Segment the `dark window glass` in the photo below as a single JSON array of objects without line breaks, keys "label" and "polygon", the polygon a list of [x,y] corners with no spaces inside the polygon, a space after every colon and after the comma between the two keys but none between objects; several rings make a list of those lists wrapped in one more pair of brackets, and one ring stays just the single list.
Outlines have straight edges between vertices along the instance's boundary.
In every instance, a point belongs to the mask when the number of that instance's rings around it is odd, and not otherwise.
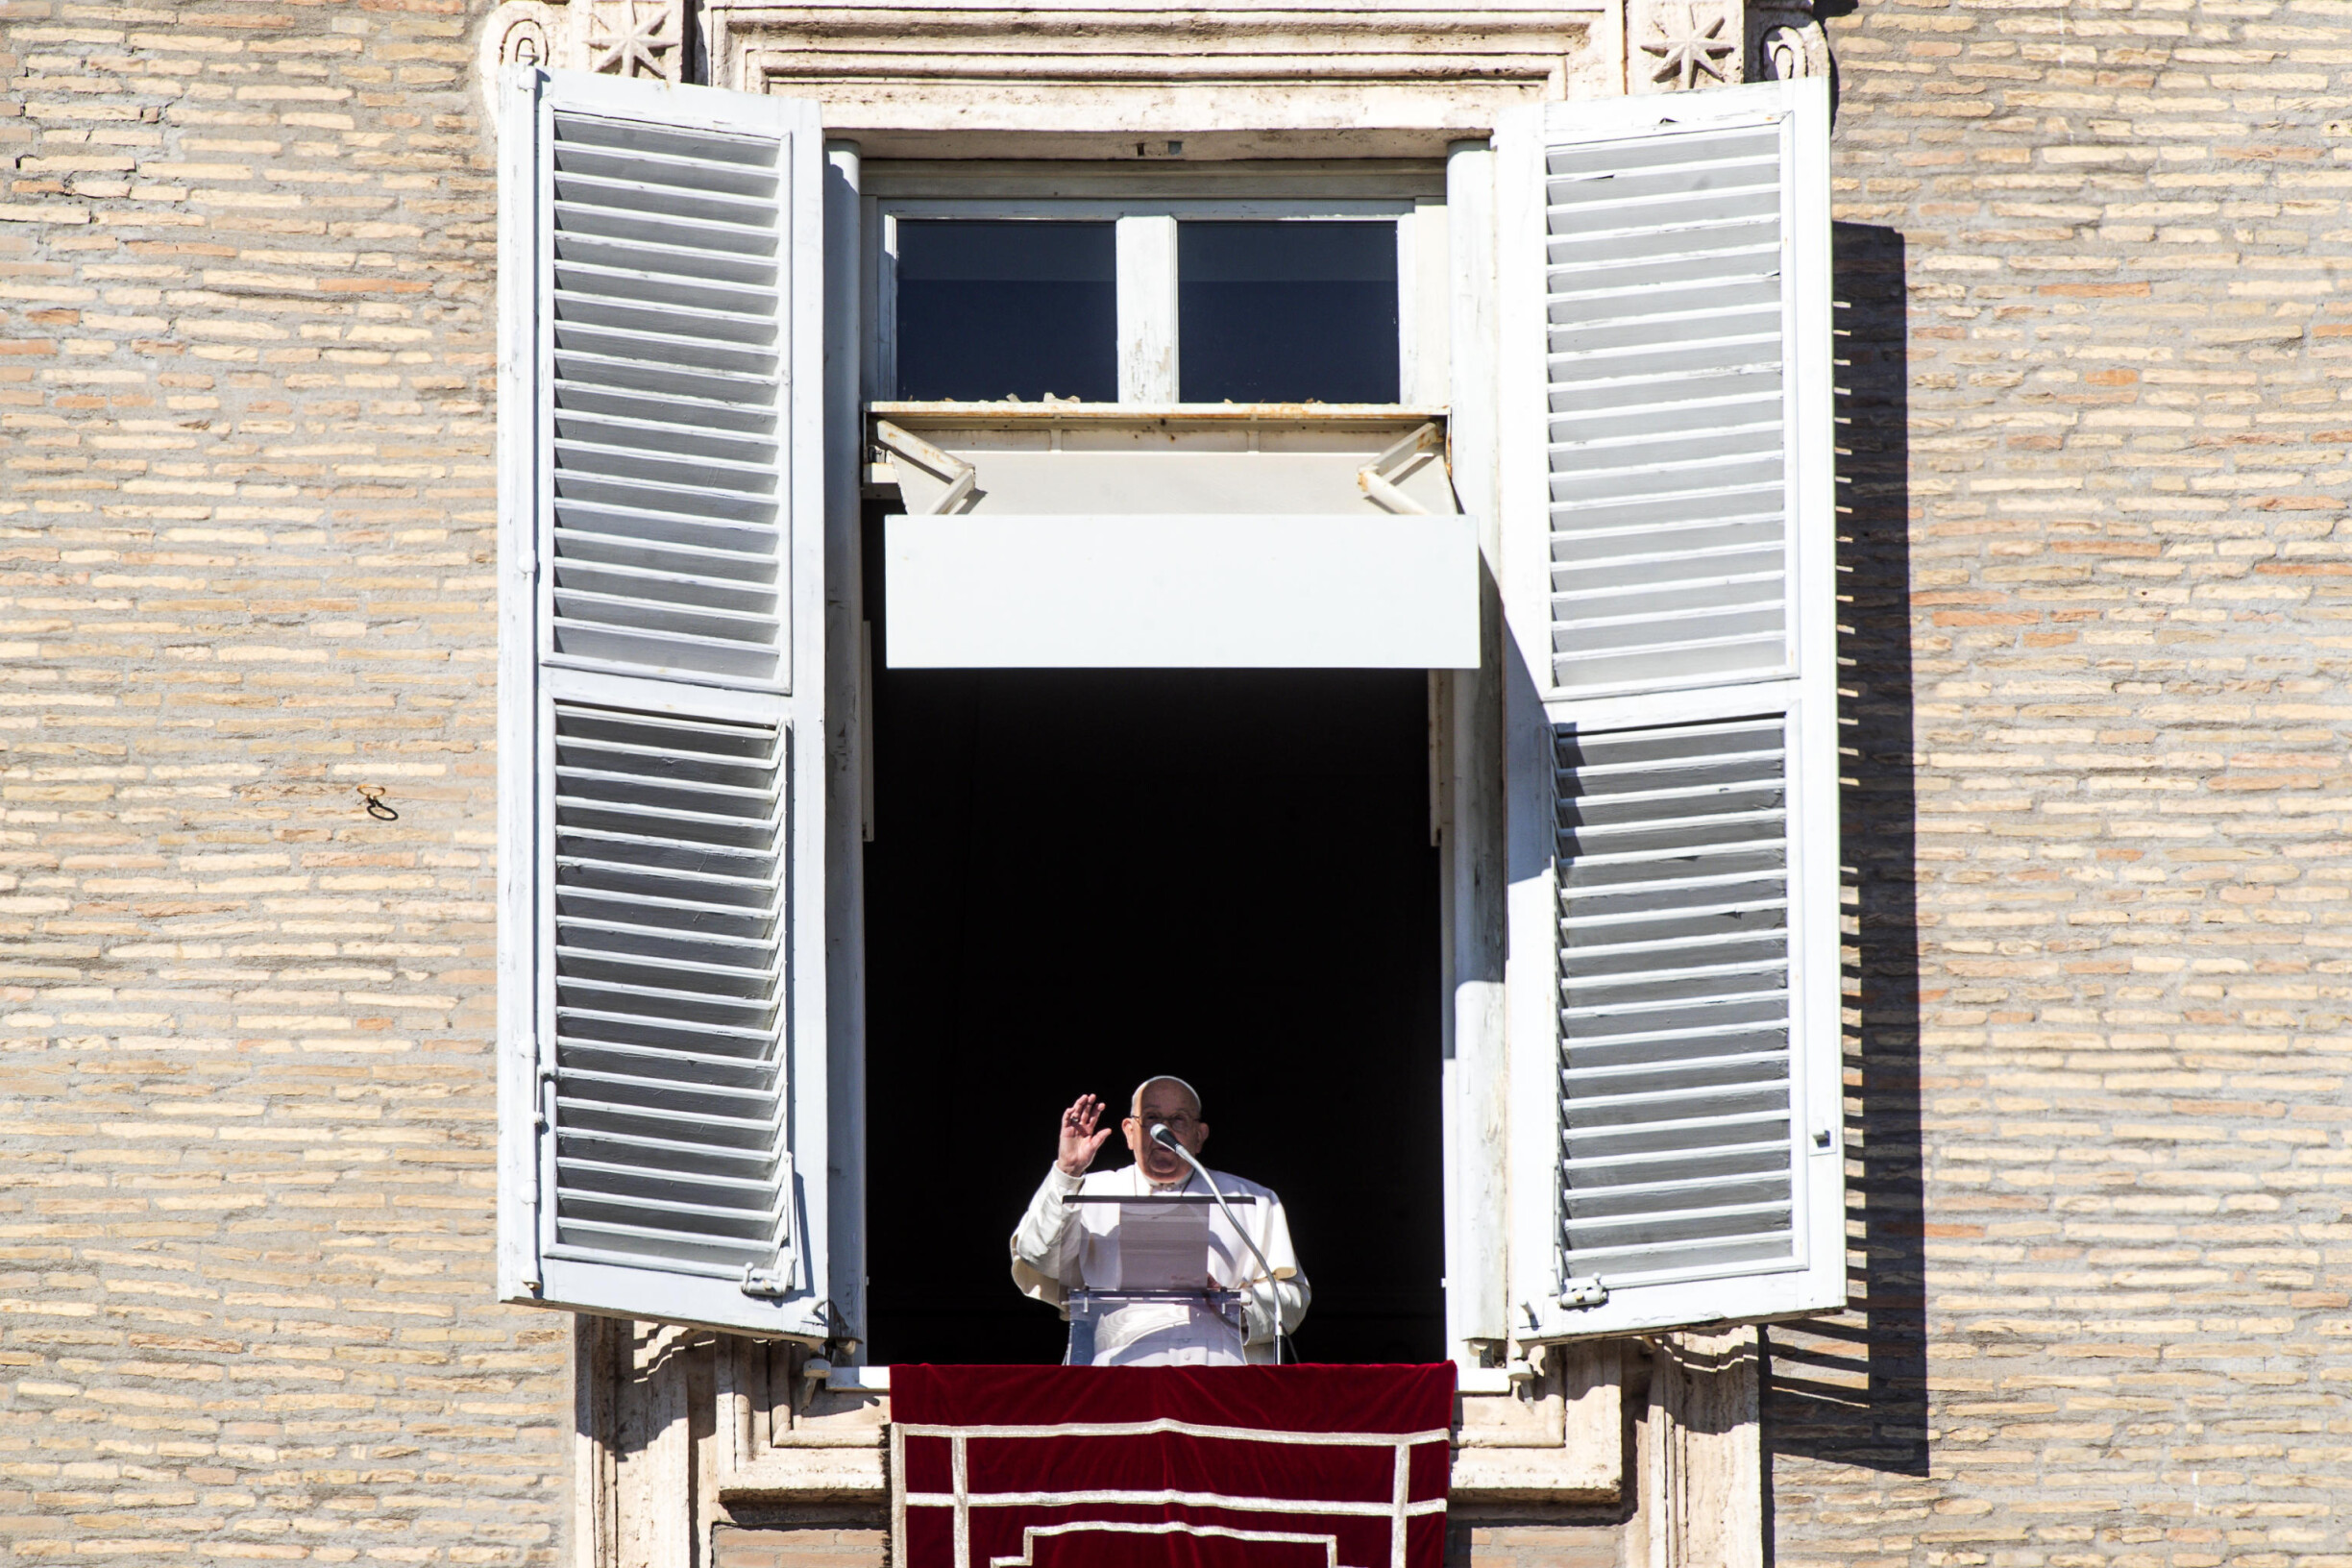
[{"label": "dark window glass", "polygon": [[1397,233],[1394,222],[1184,222],[1179,225],[1179,382],[1182,401],[1392,403],[1400,399]]},{"label": "dark window glass", "polygon": [[1105,222],[900,221],[897,226],[897,384],[900,399],[991,401],[1011,397],[1036,402],[1050,395],[1112,403],[1117,398],[1115,225]]}]

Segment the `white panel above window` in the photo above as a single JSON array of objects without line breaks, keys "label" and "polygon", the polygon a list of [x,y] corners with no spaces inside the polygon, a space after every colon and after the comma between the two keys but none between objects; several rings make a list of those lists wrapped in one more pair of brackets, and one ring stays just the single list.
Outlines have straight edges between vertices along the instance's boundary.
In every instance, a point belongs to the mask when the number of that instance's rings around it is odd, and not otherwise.
[{"label": "white panel above window", "polygon": [[1512,1078],[1512,1314],[1521,1338],[1556,1339],[1801,1314],[1843,1305],[1844,1264],[1825,93],[1817,80],[1531,110],[1498,135],[1505,380],[1504,588],[1509,645],[1531,678],[1507,684],[1512,937],[1507,975]]},{"label": "white panel above window", "polygon": [[826,1336],[822,680],[821,135],[811,104],[525,68],[508,73],[502,119],[500,843],[501,1294],[509,1301],[818,1339]]},{"label": "white panel above window", "polygon": [[1479,661],[1479,577],[1476,522],[1464,516],[1197,515],[895,516],[886,521],[887,661],[892,668],[1004,667],[1111,668],[1469,668]]},{"label": "white panel above window", "polygon": [[1443,411],[1388,405],[1168,404],[1154,408],[1071,404],[1029,407],[902,403],[871,405],[873,442],[909,514],[886,520],[884,658],[894,668],[1470,668],[1478,664],[1481,570],[1475,523],[1460,514],[1450,480]]}]

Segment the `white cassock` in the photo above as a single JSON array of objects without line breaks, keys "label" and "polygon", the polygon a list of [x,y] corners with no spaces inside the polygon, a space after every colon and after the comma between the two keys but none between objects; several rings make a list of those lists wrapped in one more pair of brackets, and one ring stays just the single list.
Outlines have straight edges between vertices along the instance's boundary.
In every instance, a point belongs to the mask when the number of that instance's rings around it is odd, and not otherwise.
[{"label": "white cassock", "polygon": [[[1025,1295],[1062,1307],[1070,1288],[1120,1289],[1119,1203],[1066,1203],[1067,1195],[1132,1196],[1207,1194],[1196,1174],[1164,1188],[1154,1188],[1137,1165],[1071,1177],[1052,1166],[1011,1239],[1013,1277]],[[1282,1203],[1270,1188],[1225,1173],[1210,1172],[1228,1200],[1246,1192],[1257,1202],[1232,1204],[1233,1216],[1246,1228],[1273,1272],[1270,1281],[1220,1210],[1208,1206],[1210,1282],[1218,1288],[1246,1290],[1245,1354],[1251,1364],[1275,1361],[1275,1313],[1287,1334],[1304,1318],[1311,1297],[1308,1282],[1297,1266]],[[1142,1302],[1109,1311],[1097,1321],[1095,1365],[1236,1365],[1233,1329],[1206,1304]]]}]

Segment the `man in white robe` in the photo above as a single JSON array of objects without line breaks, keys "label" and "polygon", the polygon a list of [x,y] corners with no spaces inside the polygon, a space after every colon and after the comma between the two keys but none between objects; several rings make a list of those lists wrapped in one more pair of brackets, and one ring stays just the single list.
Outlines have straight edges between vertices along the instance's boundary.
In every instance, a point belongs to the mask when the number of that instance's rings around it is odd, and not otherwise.
[{"label": "man in white robe", "polygon": [[[1024,1294],[1063,1308],[1071,1289],[1118,1290],[1121,1286],[1119,1220],[1126,1204],[1065,1202],[1070,1196],[1208,1197],[1208,1190],[1188,1163],[1150,1139],[1150,1127],[1163,1123],[1196,1157],[1210,1132],[1196,1093],[1181,1079],[1161,1075],[1137,1089],[1128,1117],[1118,1125],[1137,1162],[1118,1170],[1088,1172],[1113,1128],[1095,1129],[1105,1108],[1097,1096],[1084,1095],[1062,1115],[1058,1156],[1011,1238],[1013,1276]],[[1231,1204],[1232,1221],[1213,1202],[1203,1210],[1211,1285],[1245,1292],[1243,1352],[1251,1364],[1276,1361],[1275,1323],[1287,1335],[1303,1318],[1311,1298],[1308,1282],[1298,1267],[1279,1196],[1261,1185],[1211,1169],[1210,1175]],[[1093,1365],[1238,1365],[1233,1328],[1206,1303],[1140,1302],[1107,1311],[1096,1322]],[[1233,1228],[1237,1220],[1264,1257],[1264,1268]]]}]

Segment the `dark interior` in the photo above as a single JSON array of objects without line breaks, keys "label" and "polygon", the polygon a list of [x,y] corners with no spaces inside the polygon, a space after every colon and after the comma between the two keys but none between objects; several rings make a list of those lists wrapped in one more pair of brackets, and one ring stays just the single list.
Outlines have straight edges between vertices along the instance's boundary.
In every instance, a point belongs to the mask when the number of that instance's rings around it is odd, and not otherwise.
[{"label": "dark interior", "polygon": [[1181,400],[1193,403],[1262,402],[1393,403],[1400,397],[1398,229],[1396,221],[1186,221],[1178,224],[1178,369]]},{"label": "dark interior", "polygon": [[1049,395],[1093,402],[1117,401],[1115,226],[1108,222],[948,220],[901,220],[897,225],[896,297],[897,397],[924,401],[1041,401]]},{"label": "dark interior", "polygon": [[[1211,1165],[1268,1183],[1283,1196],[1315,1304],[1295,1343],[1300,1359],[1332,1361],[1432,1360],[1443,1357],[1437,871],[1426,816],[1425,682],[1420,672],[1198,672],[879,671],[873,712],[877,837],[867,848],[871,1360],[1056,1363],[1066,1336],[1055,1311],[1019,1295],[1009,1279],[1007,1237],[1053,1157],[1059,1112],[1084,1090],[1118,1103],[1146,1073],[1175,1071],[1204,1093]],[[1129,1162],[1115,1136],[1098,1165]]]}]

